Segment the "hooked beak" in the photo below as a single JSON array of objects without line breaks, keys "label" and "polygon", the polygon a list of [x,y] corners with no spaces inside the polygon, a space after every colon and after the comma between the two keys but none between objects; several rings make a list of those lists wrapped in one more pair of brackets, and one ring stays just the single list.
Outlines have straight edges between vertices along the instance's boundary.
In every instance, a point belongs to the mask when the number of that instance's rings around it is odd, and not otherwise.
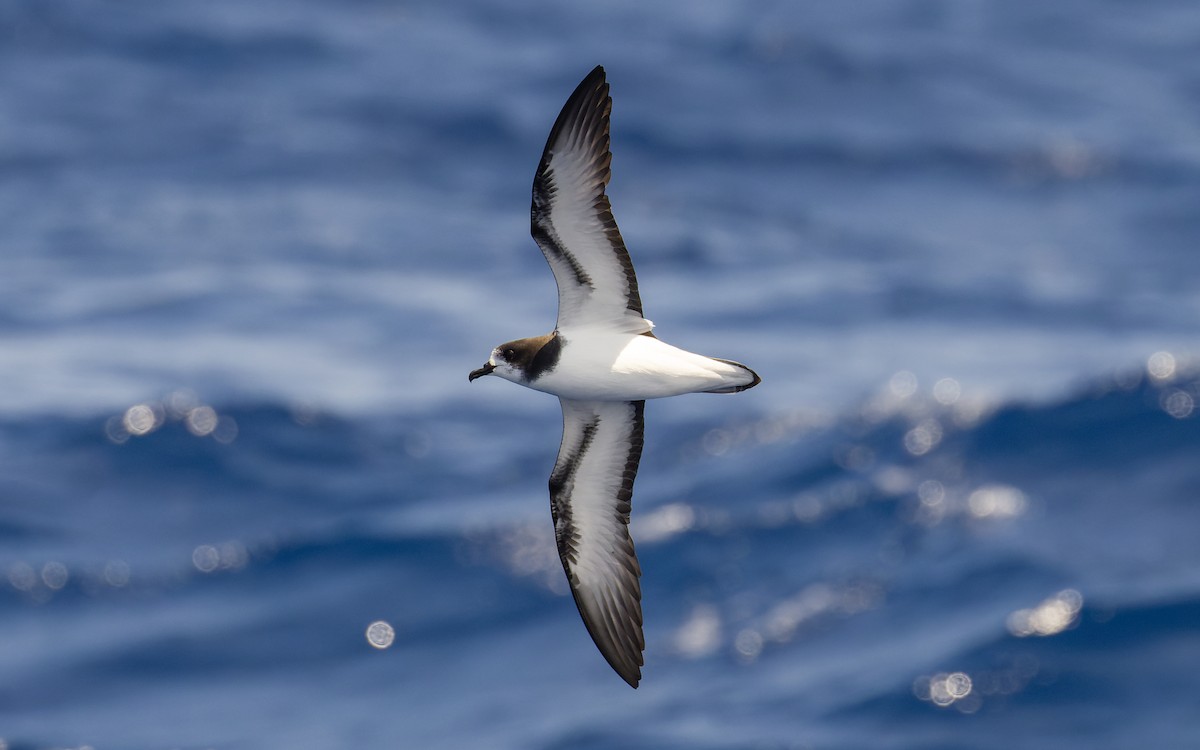
[{"label": "hooked beak", "polygon": [[483,376],[491,374],[495,369],[495,365],[488,363],[482,367],[469,373],[469,381],[472,381]]}]

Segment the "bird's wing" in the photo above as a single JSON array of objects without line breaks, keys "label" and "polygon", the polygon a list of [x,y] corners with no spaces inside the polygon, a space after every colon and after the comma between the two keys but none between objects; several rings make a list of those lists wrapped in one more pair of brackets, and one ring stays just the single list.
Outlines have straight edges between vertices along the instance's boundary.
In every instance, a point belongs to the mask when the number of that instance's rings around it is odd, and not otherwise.
[{"label": "bird's wing", "polygon": [[628,528],[633,486],[643,445],[643,401],[623,402],[579,401],[560,398],[563,414],[563,439],[549,483],[557,546],[573,595],[589,633],[612,668],[635,689],[641,676],[643,643],[640,579],[641,573]]},{"label": "bird's wing", "polygon": [[613,216],[605,188],[610,179],[609,120],[611,101],[603,67],[597,66],[579,85],[563,107],[551,131],[534,180],[531,213],[532,234],[549,263],[557,283],[559,295],[558,327],[602,326],[632,333],[647,333],[653,325],[644,319],[635,271]]}]

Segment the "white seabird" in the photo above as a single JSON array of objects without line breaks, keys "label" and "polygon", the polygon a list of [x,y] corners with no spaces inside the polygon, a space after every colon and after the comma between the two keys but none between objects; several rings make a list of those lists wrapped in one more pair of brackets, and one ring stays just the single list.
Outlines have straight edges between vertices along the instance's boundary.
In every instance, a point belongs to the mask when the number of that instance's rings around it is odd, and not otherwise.
[{"label": "white seabird", "polygon": [[548,483],[559,554],[583,622],[605,659],[626,682],[637,688],[643,652],[640,569],[628,529],[633,485],[643,445],[644,400],[690,393],[735,393],[759,384],[759,375],[741,363],[694,354],[666,344],[652,333],[653,324],[644,318],[635,272],[604,191],[610,179],[609,120],[611,101],[603,67],[597,66],[579,85],[564,106],[551,131],[534,180],[531,214],[532,234],[551,267],[558,286],[558,316],[555,330],[545,335],[512,341],[496,347],[485,365],[469,374],[470,381],[489,374],[560,397],[564,436]]}]

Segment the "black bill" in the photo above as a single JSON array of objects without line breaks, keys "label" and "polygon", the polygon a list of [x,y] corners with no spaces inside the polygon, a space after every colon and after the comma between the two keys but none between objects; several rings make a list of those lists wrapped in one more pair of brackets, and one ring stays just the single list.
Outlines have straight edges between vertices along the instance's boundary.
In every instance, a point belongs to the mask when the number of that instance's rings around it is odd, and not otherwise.
[{"label": "black bill", "polygon": [[482,367],[469,373],[469,381],[473,381],[480,377],[491,374],[496,367],[489,362]]}]

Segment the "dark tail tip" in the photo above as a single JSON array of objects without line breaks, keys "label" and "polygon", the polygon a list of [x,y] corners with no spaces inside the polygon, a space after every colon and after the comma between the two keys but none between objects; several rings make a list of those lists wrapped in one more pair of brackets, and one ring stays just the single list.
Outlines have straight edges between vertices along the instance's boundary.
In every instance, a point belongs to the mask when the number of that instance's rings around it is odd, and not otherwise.
[{"label": "dark tail tip", "polygon": [[758,374],[750,368],[739,362],[714,357],[713,359],[720,362],[743,369],[751,375],[753,379],[750,383],[744,385],[724,387],[703,392],[725,394],[738,393],[747,390],[756,386],[763,381]]}]

